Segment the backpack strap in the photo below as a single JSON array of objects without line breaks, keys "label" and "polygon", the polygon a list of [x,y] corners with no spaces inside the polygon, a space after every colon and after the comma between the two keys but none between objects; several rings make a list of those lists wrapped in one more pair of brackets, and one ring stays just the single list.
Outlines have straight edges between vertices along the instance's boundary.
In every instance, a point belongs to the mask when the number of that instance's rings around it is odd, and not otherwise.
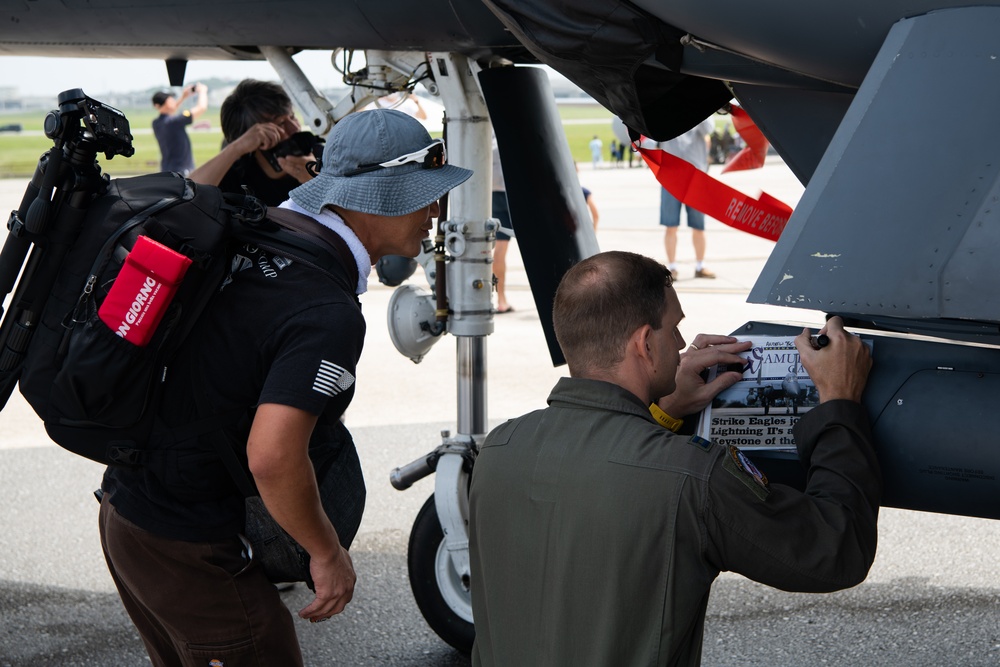
[{"label": "backpack strap", "polygon": [[282,227],[299,233],[313,240],[317,240],[325,247],[333,252],[351,282],[351,293],[355,292],[359,279],[357,263],[352,252],[342,237],[331,229],[308,216],[292,210],[273,207],[267,209],[267,217]]}]

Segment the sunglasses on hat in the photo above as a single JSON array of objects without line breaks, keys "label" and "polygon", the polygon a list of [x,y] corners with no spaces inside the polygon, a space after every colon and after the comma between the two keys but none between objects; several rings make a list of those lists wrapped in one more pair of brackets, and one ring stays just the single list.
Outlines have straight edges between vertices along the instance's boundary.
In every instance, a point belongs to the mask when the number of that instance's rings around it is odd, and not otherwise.
[{"label": "sunglasses on hat", "polygon": [[417,151],[403,155],[381,163],[363,164],[354,169],[346,171],[343,176],[348,177],[370,172],[385,168],[389,168],[410,163],[419,163],[423,169],[437,169],[444,166],[447,158],[445,146],[443,140],[439,139],[434,141],[426,147]]}]

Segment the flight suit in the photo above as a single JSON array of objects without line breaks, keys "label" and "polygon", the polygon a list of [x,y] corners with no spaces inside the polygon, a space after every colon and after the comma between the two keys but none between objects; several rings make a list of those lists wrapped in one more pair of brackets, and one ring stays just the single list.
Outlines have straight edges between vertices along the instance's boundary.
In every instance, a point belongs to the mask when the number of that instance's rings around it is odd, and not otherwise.
[{"label": "flight suit", "polygon": [[476,630],[474,666],[699,665],[709,588],[720,571],[729,570],[786,591],[831,592],[863,581],[875,556],[881,479],[866,416],[860,405],[846,400],[830,401],[813,409],[796,425],[794,433],[801,460],[810,467],[806,492],[767,482],[742,452],[673,433],[659,426],[636,396],[616,385],[593,380],[561,378],[549,397],[549,407],[503,424],[488,435],[475,465],[470,493],[472,598]]}]

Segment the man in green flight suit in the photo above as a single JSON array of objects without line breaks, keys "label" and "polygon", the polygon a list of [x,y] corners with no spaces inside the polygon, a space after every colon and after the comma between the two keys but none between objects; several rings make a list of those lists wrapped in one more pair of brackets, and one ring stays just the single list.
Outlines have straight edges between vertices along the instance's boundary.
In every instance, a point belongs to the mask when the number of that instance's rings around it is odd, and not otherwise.
[{"label": "man in green flight suit", "polygon": [[863,582],[875,557],[881,480],[867,418],[859,402],[871,364],[868,348],[834,317],[822,329],[830,344],[815,350],[806,329],[795,340],[802,362],[816,386],[822,403],[805,414],[793,430],[801,461],[809,468],[805,492],[769,482],[742,452],[677,434],[681,416],[695,414],[741,376],[731,371],[706,384],[699,373],[715,364],[741,363],[737,354],[750,346],[731,337],[699,334],[688,349],[676,326],[684,316],[666,266],[634,253],[608,252],[585,259],[566,272],[555,297],[552,320],[572,377],[560,379],[549,396],[549,407],[504,423],[488,435],[475,464],[470,494],[472,599],[476,631],[473,666],[699,665],[709,589],[720,571],[731,571],[787,591],[829,592]]}]

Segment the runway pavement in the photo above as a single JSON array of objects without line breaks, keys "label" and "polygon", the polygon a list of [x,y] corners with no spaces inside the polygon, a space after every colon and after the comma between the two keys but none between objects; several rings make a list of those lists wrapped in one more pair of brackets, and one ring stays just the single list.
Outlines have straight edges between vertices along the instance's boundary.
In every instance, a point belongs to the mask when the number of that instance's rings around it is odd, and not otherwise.
[{"label": "runway pavement", "polygon": [[[887,509],[881,514],[879,555],[867,581],[854,589],[830,595],[788,594],[725,573],[716,584],[709,607],[703,664],[707,666],[774,666],[855,665],[896,667],[1000,665],[1000,522]],[[307,664],[441,666],[470,664],[427,629],[413,601],[406,575],[406,544],[412,520],[433,489],[430,478],[401,493],[389,486],[388,472],[437,446],[441,429],[454,428],[456,405],[454,340],[442,339],[419,366],[397,354],[383,325],[391,289],[376,285],[363,299],[370,332],[358,374],[358,392],[346,420],[358,443],[369,489],[368,508],[352,553],[359,578],[355,599],[342,615],[323,625],[297,624]],[[98,486],[102,468],[51,445],[30,409],[16,393],[0,416],[0,486],[7,500],[0,522],[0,667],[147,665],[143,648],[121,607],[103,562],[96,528],[97,504],[90,493]],[[750,305],[743,302],[773,244],[708,221],[708,266],[720,276],[714,281],[694,279],[690,240],[684,227],[680,239],[681,279],[676,285],[686,314],[681,330],[689,339],[699,331],[726,333],[753,319],[822,322],[818,313]],[[488,407],[491,424],[541,406],[561,369],[552,369],[515,242],[509,254],[508,296],[516,311],[497,317],[495,333],[488,339]],[[581,164],[581,183],[592,190],[602,216],[597,237],[602,249],[628,249],[663,259],[662,232],[658,225],[658,188],[647,169],[591,169]],[[754,195],[759,188],[794,206],[803,189],[780,162],[770,162],[763,169],[722,176],[725,181]],[[25,182],[0,181],[0,212],[15,208]],[[284,595],[293,611],[307,604],[308,592],[302,586]]]}]

